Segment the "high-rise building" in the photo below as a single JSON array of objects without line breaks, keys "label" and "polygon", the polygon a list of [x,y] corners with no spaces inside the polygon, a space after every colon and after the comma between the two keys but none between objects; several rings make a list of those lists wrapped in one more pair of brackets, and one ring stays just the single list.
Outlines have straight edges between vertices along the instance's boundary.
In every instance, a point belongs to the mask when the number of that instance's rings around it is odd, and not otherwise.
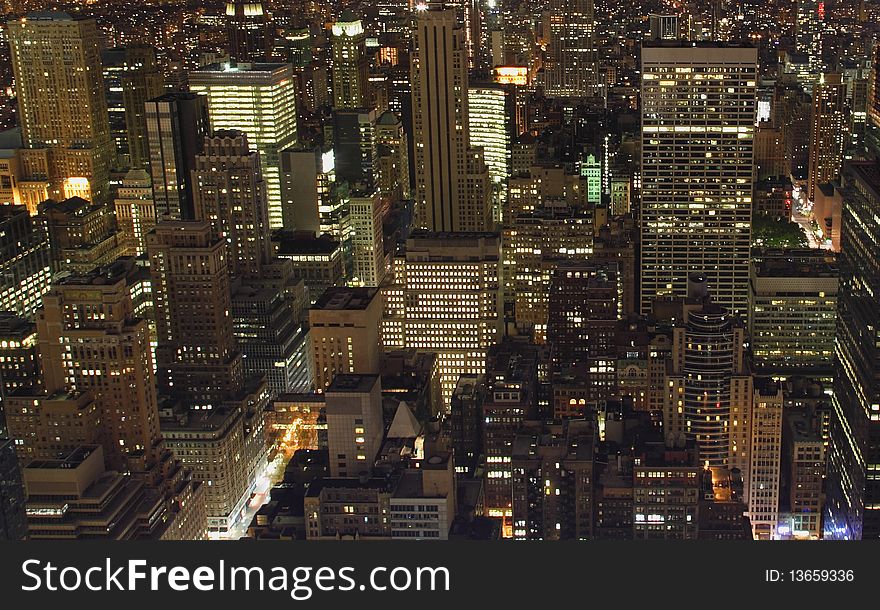
[{"label": "high-rise building", "polygon": [[482,231],[487,229],[491,220],[488,193],[472,193],[468,187],[473,175],[485,170],[469,150],[468,119],[468,61],[464,30],[457,23],[455,10],[431,7],[417,12],[415,38],[416,50],[411,57],[411,69],[415,179],[414,226],[432,231]]},{"label": "high-rise building", "polygon": [[746,474],[748,510],[754,539],[761,540],[776,540],[779,517],[782,441],[783,405],[783,390],[782,385],[767,378],[755,378],[754,383],[754,395],[752,407],[747,423],[750,427],[749,454],[749,470]]},{"label": "high-rise building", "polygon": [[351,192],[349,202],[350,215],[352,230],[352,244],[353,276],[362,286],[379,286],[385,277],[385,251],[383,239],[383,200],[377,190],[361,191],[356,190]]},{"label": "high-rise building", "polygon": [[483,452],[483,442],[482,407],[486,392],[485,375],[461,375],[452,396],[449,416],[451,441],[454,454],[455,471],[464,475],[472,476],[480,463]]},{"label": "high-rise building", "polygon": [[236,64],[212,64],[190,73],[190,90],[194,93],[208,96],[209,121],[213,131],[237,129],[247,134],[250,148],[260,153],[260,158],[268,194],[270,228],[282,228],[282,212],[280,152],[297,144],[296,88],[291,65],[268,63],[240,63]]},{"label": "high-rise building", "polygon": [[227,0],[225,10],[228,56],[239,62],[260,62],[269,60],[274,40],[274,32],[271,27],[261,2],[257,0]]},{"label": "high-rise building", "polygon": [[119,239],[125,255],[138,256],[146,253],[146,236],[156,224],[156,210],[153,194],[151,177],[144,169],[131,169],[124,177],[118,189],[117,197],[114,202],[117,227],[120,234]]},{"label": "high-rise building", "polygon": [[877,324],[877,312],[880,307],[880,263],[874,254],[880,246],[880,165],[875,162],[849,162],[844,169],[844,199],[841,243],[835,371],[828,465],[826,510],[824,524],[824,539],[874,539],[880,537],[880,481],[873,475],[880,467],[880,357],[880,331]]},{"label": "high-rise building", "polygon": [[369,60],[366,49],[366,32],[360,19],[349,10],[345,10],[331,27],[333,106],[338,109],[362,108],[368,106],[367,83]]},{"label": "high-rise building", "polygon": [[160,439],[157,400],[148,321],[136,316],[127,278],[132,269],[121,266],[111,266],[83,275],[71,275],[56,283],[43,300],[43,308],[37,318],[37,325],[45,388],[49,395],[63,390],[92,394],[99,406],[101,418],[102,443],[107,467],[121,471],[146,471],[159,461],[158,446]]},{"label": "high-rise building", "polygon": [[838,72],[834,74],[822,74],[813,89],[813,103],[811,119],[808,176],[808,198],[815,202],[817,186],[839,178],[844,152],[844,147],[847,140],[846,86]]},{"label": "high-rise building", "polygon": [[379,116],[376,126],[376,138],[378,146],[378,186],[381,194],[394,202],[410,198],[410,166],[407,139],[402,121],[395,113],[388,111]]},{"label": "high-rise building", "polygon": [[810,72],[815,75],[823,72],[823,31],[824,3],[820,0],[797,0],[796,5],[795,41],[797,52],[808,56],[808,63]]},{"label": "high-rise building", "polygon": [[315,235],[319,233],[329,233],[341,240],[341,228],[344,211],[339,207],[334,185],[336,179],[334,151],[316,146],[283,150],[280,154],[283,228],[288,231],[306,232]]},{"label": "high-rise building", "polygon": [[709,299],[704,276],[695,275],[690,279],[691,286],[677,325],[673,330],[672,344],[673,348],[664,383],[668,394],[663,417],[663,427],[667,444],[674,446],[690,440],[695,441],[700,461],[712,466],[739,467],[743,472],[747,472],[749,432],[747,417],[752,405],[752,378],[748,371],[745,356],[745,330],[741,322],[726,309]]},{"label": "high-rise building", "polygon": [[109,264],[124,253],[124,245],[123,236],[117,230],[114,215],[114,208],[108,205],[90,202],[80,197],[73,197],[60,202],[48,200],[39,205],[39,217],[46,227],[52,252],[54,270],[58,272],[87,273],[97,267]]},{"label": "high-rise building", "polygon": [[[247,377],[266,376],[269,390],[273,398],[281,394],[305,392],[312,388],[313,381],[311,348],[307,327],[301,323],[299,315],[290,300],[269,282],[257,280],[245,283],[236,290],[232,298],[232,310],[235,335],[243,356],[244,372]],[[290,261],[284,261],[289,267]]]},{"label": "high-rise building", "polygon": [[764,374],[787,374],[830,375],[833,366],[834,344],[837,320],[838,273],[836,262],[825,250],[801,250],[789,251],[761,251],[752,261],[750,289],[750,317],[748,323],[754,366],[757,372]]},{"label": "high-rise building", "polygon": [[0,438],[8,438],[4,409],[4,399],[19,388],[37,386],[40,382],[40,361],[37,343],[36,327],[34,323],[11,312],[0,312]]},{"label": "high-rise building", "polygon": [[382,404],[381,381],[379,375],[364,375],[342,374],[335,377],[326,391],[326,413],[330,472],[333,477],[356,477],[364,473],[370,474],[384,436],[384,426]]},{"label": "high-rise building", "polygon": [[376,183],[378,176],[378,149],[376,135],[377,111],[364,109],[336,110],[334,117],[334,139],[335,171],[337,179],[348,183],[353,186],[360,184],[369,189]]},{"label": "high-rise building", "polygon": [[18,111],[24,147],[21,154],[24,182],[49,183],[42,199],[80,196],[105,203],[109,197],[109,172],[115,158],[114,146],[109,133],[109,124],[100,57],[100,36],[95,18],[75,17],[63,12],[41,12],[28,14],[24,19],[9,21],[7,25],[18,101]]},{"label": "high-rise building", "polygon": [[512,463],[514,441],[524,421],[538,418],[538,370],[539,366],[537,349],[532,345],[506,340],[490,348],[487,359],[485,380],[486,384],[479,415],[481,423],[486,475],[484,502],[488,516],[502,519],[503,534],[507,537],[513,537],[513,503],[512,489],[513,467]]},{"label": "high-rise building", "polygon": [[12,311],[23,317],[32,317],[41,305],[43,295],[49,289],[52,272],[52,263],[49,240],[43,228],[36,224],[24,206],[0,206],[0,311]]},{"label": "high-rise building", "polygon": [[27,535],[27,523],[24,490],[22,476],[13,441],[7,438],[0,437],[0,540],[9,541],[24,540]]},{"label": "high-rise building", "polygon": [[166,221],[158,224],[147,238],[158,339],[157,353],[158,381],[161,392],[174,396],[186,396],[196,408],[212,409],[240,388],[243,381],[242,357],[234,337],[226,241],[216,238],[211,222]]},{"label": "high-rise building", "polygon": [[547,95],[557,97],[582,97],[594,95],[597,90],[596,24],[593,0],[577,0],[573,2],[565,0],[552,0],[549,4],[550,36],[545,64],[545,90]]},{"label": "high-rise building", "polygon": [[195,156],[201,152],[205,137],[210,134],[206,96],[185,92],[172,92],[147,101],[145,105],[146,129],[149,151],[149,169],[153,184],[153,193],[157,219],[175,219],[194,220],[194,210],[191,173],[195,166]]},{"label": "high-rise building", "polygon": [[145,102],[164,94],[164,76],[157,64],[156,51],[153,47],[146,45],[131,45],[105,51],[102,56],[105,84],[107,88],[108,110],[110,118],[111,135],[115,142],[117,154],[117,163],[120,167],[147,168],[149,163],[149,150],[146,129]]},{"label": "high-rise building", "polygon": [[269,261],[271,248],[269,230],[268,205],[265,181],[262,174],[259,154],[249,149],[247,136],[240,130],[215,131],[213,137],[206,137],[202,153],[196,156],[193,177],[195,219],[209,221],[213,229],[213,237],[227,244],[227,267],[233,277],[258,276],[262,266]]},{"label": "high-rise building", "polygon": [[309,312],[310,334],[314,358],[315,388],[320,391],[326,389],[338,374],[377,374],[381,371],[382,348],[380,341],[380,328],[382,317],[382,296],[376,288],[346,288],[338,287],[326,290],[317,300]]},{"label": "high-rise building", "polygon": [[469,145],[474,148],[482,148],[492,186],[493,198],[493,219],[500,223],[507,192],[507,181],[511,174],[512,148],[512,141],[514,134],[513,94],[511,90],[501,85],[470,85],[468,92]]},{"label": "high-rise building", "polygon": [[488,350],[500,337],[502,318],[500,280],[501,237],[496,233],[433,233],[420,231],[412,233],[395,261],[395,284],[384,289],[389,314],[384,323],[382,343],[437,352],[439,356],[441,380],[444,401],[447,406],[461,374],[483,374]]},{"label": "high-rise building", "polygon": [[641,313],[650,313],[652,299],[659,296],[685,296],[690,273],[705,273],[715,301],[739,316],[747,313],[753,170],[753,146],[756,104],[757,50],[710,43],[665,44],[655,43],[643,47],[642,58]]},{"label": "high-rise building", "polygon": [[819,539],[822,535],[822,515],[826,466],[826,449],[821,436],[816,431],[808,413],[786,407],[784,417],[782,460],[783,464],[781,493],[787,492],[782,504],[787,506],[790,521],[786,525],[781,518],[777,532],[781,537],[785,537],[784,527],[788,524],[789,530],[788,535],[793,538]]}]

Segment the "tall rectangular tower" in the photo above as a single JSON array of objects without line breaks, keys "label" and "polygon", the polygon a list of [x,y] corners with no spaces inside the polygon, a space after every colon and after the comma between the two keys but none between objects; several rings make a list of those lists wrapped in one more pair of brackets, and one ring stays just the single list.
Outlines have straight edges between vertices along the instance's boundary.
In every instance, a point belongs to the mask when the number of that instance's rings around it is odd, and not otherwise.
[{"label": "tall rectangular tower", "polygon": [[595,38],[595,13],[593,0],[551,0],[549,9],[550,29],[550,39],[548,47],[546,74],[546,91],[548,95],[560,97],[571,96],[577,97],[590,96],[597,92],[597,72]]},{"label": "tall rectangular tower", "polygon": [[237,129],[247,134],[251,149],[259,152],[268,190],[270,227],[282,228],[282,206],[279,152],[297,145],[296,86],[291,64],[261,63],[211,64],[190,74],[190,91],[207,96],[211,128],[215,130]]},{"label": "tall rectangular tower", "polygon": [[480,231],[486,229],[488,209],[486,202],[468,195],[467,173],[470,162],[468,151],[468,57],[464,31],[457,22],[454,10],[431,7],[417,12],[415,39],[416,48],[411,61],[411,71],[415,172],[416,185],[414,226],[434,231]]},{"label": "tall rectangular tower", "polygon": [[104,202],[109,194],[109,171],[115,156],[114,146],[111,139],[99,49],[101,38],[94,18],[75,17],[63,12],[32,13],[20,20],[11,20],[7,23],[24,148],[23,167],[27,179],[48,181],[50,190],[46,195],[65,198],[77,195]]},{"label": "tall rectangular tower", "polygon": [[757,49],[728,46],[714,43],[655,43],[642,49],[642,109],[641,312],[649,314],[652,300],[659,296],[686,296],[689,273],[705,274],[715,301],[739,316],[747,313],[752,200],[753,152],[756,104]]}]

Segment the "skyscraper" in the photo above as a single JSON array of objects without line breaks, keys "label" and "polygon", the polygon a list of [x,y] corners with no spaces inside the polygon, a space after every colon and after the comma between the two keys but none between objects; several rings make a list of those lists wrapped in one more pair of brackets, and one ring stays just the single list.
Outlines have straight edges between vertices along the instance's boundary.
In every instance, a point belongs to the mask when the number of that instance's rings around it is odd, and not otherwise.
[{"label": "skyscraper", "polygon": [[212,225],[215,238],[227,244],[227,265],[232,277],[258,276],[262,265],[266,264],[270,257],[270,249],[266,187],[261,170],[259,154],[248,149],[248,137],[238,130],[225,131],[215,131],[213,137],[206,137],[202,153],[196,156],[193,174],[195,219],[209,221]]},{"label": "skyscraper", "polygon": [[330,473],[334,477],[356,477],[363,473],[370,473],[381,445],[384,433],[384,425],[382,411],[381,381],[379,375],[346,375],[336,375],[326,392],[326,408]]},{"label": "skyscraper", "polygon": [[880,340],[876,314],[880,308],[880,262],[876,256],[880,243],[880,165],[876,162],[850,162],[844,169],[844,200],[842,224],[835,375],[828,466],[826,511],[824,533],[825,539],[875,539],[880,537],[880,482],[874,474],[880,467]]},{"label": "skyscraper", "polygon": [[822,54],[822,39],[824,2],[819,0],[796,0],[796,15],[795,34],[797,51],[808,57],[810,74],[818,74],[823,71]]},{"label": "skyscraper", "polygon": [[748,299],[750,232],[752,204],[753,146],[756,104],[757,49],[732,47],[711,43],[655,43],[642,48],[642,115],[641,312],[647,314],[656,296],[685,296],[689,273],[705,273],[715,302],[740,316],[746,313]]},{"label": "skyscraper", "polygon": [[551,0],[549,7],[550,33],[545,70],[545,88],[547,95],[558,97],[570,96],[575,97],[591,96],[596,93],[597,81],[597,72],[595,40],[595,16],[593,0]]},{"label": "skyscraper", "polygon": [[187,92],[173,92],[147,101],[145,107],[147,137],[149,149],[149,167],[153,185],[153,194],[157,219],[175,219],[194,220],[194,210],[191,175],[197,154],[201,151],[205,136],[209,135],[207,99],[203,96]]},{"label": "skyscraper", "polygon": [[146,236],[156,223],[156,212],[150,175],[144,169],[131,169],[125,176],[118,190],[118,196],[114,201],[116,220],[120,235],[119,239],[127,255],[138,256],[146,253]]},{"label": "skyscraper", "polygon": [[270,228],[282,228],[282,208],[280,170],[280,152],[297,144],[296,88],[291,65],[268,63],[242,63],[238,64],[214,64],[190,73],[190,91],[207,96],[211,130],[239,130],[247,134],[250,149],[260,153],[263,174],[267,183]]},{"label": "skyscraper", "polygon": [[367,88],[368,66],[369,60],[366,49],[366,33],[360,19],[349,10],[345,10],[331,27],[333,105],[338,109],[364,108],[368,103]]},{"label": "skyscraper", "polygon": [[507,181],[511,173],[512,141],[514,133],[513,92],[503,85],[470,85],[468,92],[469,145],[473,147],[483,149],[485,163],[488,169],[493,191],[493,212],[494,220],[500,222],[507,191]]},{"label": "skyscraper", "polygon": [[44,298],[44,306],[37,319],[37,326],[45,387],[50,395],[58,391],[87,392],[94,396],[100,408],[102,439],[108,467],[123,472],[130,470],[145,471],[159,460],[158,444],[160,440],[157,400],[148,321],[135,315],[128,284],[130,269],[112,266],[83,275],[70,276],[57,283]]},{"label": "skyscraper", "polygon": [[274,32],[272,31],[262,4],[259,0],[230,0],[226,2],[225,12],[227,31],[227,51],[232,59],[241,62],[257,62],[268,61],[274,39]]},{"label": "skyscraper", "polygon": [[468,62],[464,31],[457,23],[454,10],[430,7],[417,12],[415,39],[416,49],[411,58],[411,71],[415,172],[415,197],[414,226],[434,231],[483,231],[490,221],[488,199],[469,194],[467,174],[471,173],[472,160],[469,151],[467,94],[468,90]]},{"label": "skyscraper", "polygon": [[242,387],[243,377],[242,358],[236,344],[233,329],[227,247],[225,241],[217,237],[210,222],[167,221],[159,223],[148,236],[148,246],[158,338],[157,359],[159,388],[163,393],[174,396],[185,396],[194,408],[211,409]]},{"label": "skyscraper", "polygon": [[100,35],[94,18],[74,17],[64,12],[40,12],[7,22],[24,148],[21,159],[25,181],[48,182],[49,186],[43,198],[65,198],[77,195],[103,202],[109,197],[109,171],[116,155],[110,133],[99,51]]},{"label": "skyscraper", "polygon": [[814,202],[817,196],[816,191],[818,186],[839,178],[844,152],[844,146],[847,140],[846,87],[839,73],[820,75],[819,80],[813,88],[813,103],[811,119],[808,177],[808,198]]},{"label": "skyscraper", "polygon": [[400,253],[395,264],[395,285],[385,289],[390,315],[382,332],[390,332],[384,343],[438,352],[443,397],[447,406],[461,374],[483,374],[485,367],[487,350],[500,338],[502,317],[500,282],[501,239],[498,233],[444,233],[414,232],[406,243],[405,252]]}]

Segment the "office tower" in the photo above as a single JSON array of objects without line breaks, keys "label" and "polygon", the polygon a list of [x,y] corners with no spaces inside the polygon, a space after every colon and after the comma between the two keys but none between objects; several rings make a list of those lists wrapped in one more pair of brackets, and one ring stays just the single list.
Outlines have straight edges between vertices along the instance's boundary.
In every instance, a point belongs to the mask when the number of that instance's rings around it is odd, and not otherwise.
[{"label": "office tower", "polygon": [[27,536],[27,523],[24,490],[22,476],[16,454],[13,440],[0,437],[0,540],[9,541],[24,540]]},{"label": "office tower", "polygon": [[116,144],[117,162],[120,166],[141,169],[149,166],[149,150],[146,129],[145,102],[164,94],[164,76],[157,64],[155,48],[145,45],[131,45],[105,51],[102,55],[105,84],[108,90],[108,111],[110,115],[111,132]]},{"label": "office tower", "polygon": [[469,193],[469,180],[484,169],[469,149],[467,89],[467,52],[463,29],[457,25],[455,10],[430,7],[417,13],[415,42],[416,50],[411,57],[411,68],[415,181],[414,226],[434,231],[483,231],[490,223],[488,193]]},{"label": "office tower", "polygon": [[194,480],[201,481],[204,492],[203,506],[206,512],[206,521],[209,534],[224,533],[234,526],[250,497],[254,484],[250,469],[252,458],[249,454],[246,428],[244,423],[245,413],[240,409],[216,408],[210,411],[193,410],[176,413],[171,417],[163,417],[161,423],[162,434],[166,444],[187,468],[192,468]]},{"label": "office tower", "polygon": [[195,165],[195,156],[201,152],[205,136],[209,135],[208,106],[205,96],[180,91],[166,94],[150,100],[145,103],[146,129],[149,151],[149,169],[152,180],[157,219],[175,219],[194,220],[194,210],[191,173]]},{"label": "office tower", "polygon": [[382,297],[376,288],[349,288],[337,287],[327,289],[317,300],[309,311],[310,334],[314,357],[315,388],[320,391],[326,389],[338,374],[376,374],[380,372],[382,356],[382,348],[379,335],[382,316]]},{"label": "office tower", "polygon": [[817,186],[839,178],[847,136],[846,87],[839,73],[821,75],[813,90],[813,103],[811,121],[808,178],[808,198],[815,202]]},{"label": "office tower", "polygon": [[552,0],[549,4],[550,36],[545,63],[545,91],[548,96],[557,97],[585,97],[595,95],[598,83],[597,74],[595,33],[596,25],[593,0],[578,0],[571,2],[564,0]]},{"label": "office tower", "polygon": [[828,466],[826,514],[824,524],[824,539],[873,539],[880,536],[880,512],[875,507],[880,497],[880,482],[872,475],[880,466],[880,444],[877,440],[880,422],[877,406],[880,402],[880,378],[878,360],[877,312],[880,305],[880,265],[875,255],[880,241],[880,166],[875,162],[850,162],[844,168],[844,198],[840,260],[840,285],[838,294],[836,358]]},{"label": "office tower", "polygon": [[336,178],[340,181],[347,182],[351,185],[361,184],[369,188],[376,184],[378,169],[378,152],[376,134],[377,110],[337,110],[334,115],[334,130],[333,134]]},{"label": "office tower", "polygon": [[642,53],[642,102],[641,313],[648,314],[655,296],[685,296],[689,273],[706,273],[714,300],[735,314],[746,315],[748,289],[757,49],[698,43],[678,46],[645,46]]},{"label": "office tower", "polygon": [[823,29],[824,3],[819,0],[797,0],[796,7],[795,40],[797,52],[807,56],[810,73],[816,75],[823,71],[822,55],[823,47],[822,33]]},{"label": "office tower", "polygon": [[838,271],[836,261],[824,250],[780,251],[761,251],[752,262],[749,305],[751,313],[748,325],[755,371],[764,374],[830,375],[833,367],[834,343],[837,320]]},{"label": "office tower", "polygon": [[366,33],[360,19],[349,10],[345,10],[331,28],[333,106],[337,109],[362,108],[368,106],[367,83],[369,60],[366,49]]},{"label": "office tower", "polygon": [[383,238],[384,203],[377,190],[351,191],[349,202],[352,236],[353,278],[363,286],[379,286],[385,278],[385,250]]},{"label": "office tower", "polygon": [[213,64],[190,73],[190,91],[207,96],[211,129],[215,131],[235,129],[242,131],[247,135],[250,148],[260,153],[261,164],[267,185],[270,228],[282,228],[282,214],[279,152],[297,145],[296,89],[291,66],[287,64],[252,63],[248,64]]},{"label": "office tower", "polygon": [[49,241],[44,230],[36,225],[25,207],[21,206],[0,206],[0,279],[0,311],[12,311],[23,317],[32,317],[41,305],[42,296],[49,288],[52,271],[52,262]]},{"label": "office tower", "polygon": [[344,212],[340,209],[334,186],[336,179],[334,151],[316,146],[283,150],[280,154],[283,228],[288,231],[307,232],[312,234],[327,233],[341,237],[341,222]]},{"label": "office tower", "polygon": [[376,139],[378,147],[378,186],[381,194],[393,202],[409,199],[410,195],[410,178],[409,147],[403,124],[398,115],[390,111],[386,111],[378,119],[376,125]]},{"label": "office tower", "polygon": [[40,360],[37,345],[36,327],[34,323],[11,312],[3,311],[0,315],[0,438],[7,438],[4,402],[6,398],[19,388],[38,385],[40,381]]},{"label": "office tower", "polygon": [[18,112],[24,147],[21,158],[25,182],[41,182],[49,184],[42,198],[65,198],[77,195],[105,203],[108,197],[109,171],[115,159],[114,145],[110,137],[108,117],[99,53],[100,37],[96,22],[93,18],[74,17],[64,12],[43,12],[29,14],[25,19],[9,21],[7,25],[18,101]]},{"label": "office tower", "polygon": [[356,477],[364,473],[370,474],[384,437],[384,427],[382,405],[381,383],[379,375],[364,375],[342,374],[336,376],[326,391],[326,410],[330,472],[333,477]]},{"label": "office tower", "polygon": [[162,392],[174,396],[187,396],[194,408],[212,409],[240,388],[243,381],[242,358],[235,341],[231,311],[230,284],[226,242],[214,236],[212,225],[208,222],[167,221],[159,223],[147,238],[158,339],[157,358],[159,388]]},{"label": "office tower", "polygon": [[311,348],[307,327],[299,322],[299,314],[283,293],[264,281],[243,284],[232,296],[232,312],[235,335],[243,356],[244,372],[247,377],[267,376],[268,388],[272,397],[284,394],[310,391],[313,381]]},{"label": "office tower", "polygon": [[93,203],[79,197],[73,197],[57,203],[51,200],[46,201],[39,206],[39,217],[46,228],[52,253],[54,270],[58,272],[87,273],[97,267],[109,264],[124,253],[124,245],[121,234],[116,229],[113,207],[103,204]]},{"label": "office tower", "polygon": [[395,263],[395,284],[385,290],[389,310],[394,312],[386,321],[382,334],[396,332],[397,338],[383,338],[383,344],[428,350],[439,353],[443,401],[447,406],[461,374],[480,374],[484,372],[487,350],[500,336],[502,318],[500,284],[500,236],[496,233],[443,233],[413,232]]},{"label": "office tower", "polygon": [[815,429],[815,424],[809,414],[798,409],[790,409],[786,408],[784,416],[782,463],[783,482],[780,493],[784,495],[782,505],[788,507],[789,521],[786,525],[780,518],[780,526],[777,531],[781,538],[786,534],[783,528],[788,525],[790,537],[796,538],[819,539],[822,535],[822,518],[826,464],[826,449],[821,436]]},{"label": "office tower", "polygon": [[554,368],[562,368],[578,362],[607,367],[610,362],[597,363],[598,358],[610,357],[619,314],[619,298],[620,294],[617,270],[614,265],[607,265],[585,261],[560,261],[552,275],[549,297],[547,331],[547,339],[551,347]]},{"label": "office tower", "polygon": [[215,131],[213,136],[205,138],[202,153],[196,156],[193,172],[193,189],[195,217],[211,223],[214,238],[227,244],[227,268],[233,277],[258,276],[262,266],[269,261],[271,247],[269,235],[268,205],[265,181],[262,174],[259,154],[249,149],[247,136],[240,130]]},{"label": "office tower", "polygon": [[593,422],[585,420],[568,420],[562,423],[548,425],[537,422],[528,422],[514,439],[512,449],[512,487],[513,539],[518,540],[588,540],[593,538],[594,528],[593,482],[596,432]]},{"label": "office tower", "polygon": [[228,0],[225,9],[227,41],[227,50],[229,57],[238,62],[261,62],[269,59],[274,41],[275,33],[269,22],[261,2],[250,0]]},{"label": "office tower", "polygon": [[783,410],[783,391],[781,385],[768,378],[755,378],[754,383],[754,395],[752,407],[747,423],[751,428],[749,446],[749,470],[746,476],[746,493],[748,504],[748,513],[752,527],[754,540],[776,540],[779,517]]},{"label": "office tower", "polygon": [[500,222],[507,194],[507,181],[511,174],[512,140],[514,133],[513,99],[511,90],[501,85],[473,85],[469,87],[467,96],[468,112],[469,145],[473,148],[482,148],[492,187],[494,220]]},{"label": "office tower", "polygon": [[71,275],[54,284],[43,300],[43,309],[36,318],[45,387],[49,395],[62,391],[89,393],[94,396],[100,410],[102,443],[108,467],[122,472],[147,470],[159,460],[158,443],[160,439],[157,401],[148,322],[136,316],[128,285],[131,269],[114,265],[83,275]]},{"label": "office tower", "polygon": [[462,375],[459,379],[451,399],[450,413],[449,417],[451,442],[454,454],[455,472],[468,476],[473,476],[483,454],[483,442],[482,407],[486,392],[485,375]]},{"label": "office tower", "polygon": [[118,189],[118,195],[114,202],[116,221],[119,233],[119,238],[125,255],[138,256],[146,253],[146,236],[156,224],[156,210],[153,194],[151,177],[144,169],[131,169],[124,177]]},{"label": "office tower", "polygon": [[691,439],[696,442],[700,461],[712,466],[740,467],[741,471],[747,472],[748,445],[747,415],[751,408],[752,396],[751,375],[746,371],[745,352],[745,329],[738,319],[708,297],[705,276],[693,275],[689,281],[689,290],[683,311],[678,314],[680,321],[673,331],[673,349],[664,384],[669,393],[663,416],[663,427],[667,444],[674,446]]},{"label": "office tower", "polygon": [[502,526],[505,537],[513,536],[511,481],[514,473],[512,464],[514,440],[524,421],[539,418],[538,382],[539,354],[534,346],[506,340],[490,348],[485,369],[486,388],[480,413],[486,469],[486,478],[484,503],[488,516],[502,519]]}]

